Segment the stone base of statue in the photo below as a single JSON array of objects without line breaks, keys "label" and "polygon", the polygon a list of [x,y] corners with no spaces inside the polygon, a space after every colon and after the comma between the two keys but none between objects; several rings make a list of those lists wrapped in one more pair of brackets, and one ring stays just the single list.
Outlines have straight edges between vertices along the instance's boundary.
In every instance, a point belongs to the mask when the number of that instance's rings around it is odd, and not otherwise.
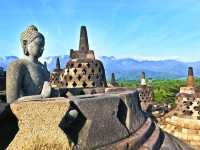
[{"label": "stone base of statue", "polygon": [[8,147],[9,150],[17,150],[15,149],[24,150],[31,150],[35,149],[40,150],[45,149],[52,150],[56,150],[54,149],[60,150],[69,149],[70,145],[67,137],[63,131],[59,128],[59,124],[65,114],[68,109],[69,111],[69,101],[68,101],[64,98],[55,98],[57,99],[51,98],[53,99],[46,99],[45,101],[37,100],[27,101],[16,102],[10,105],[12,111],[16,116],[18,120],[19,131],[17,133],[15,137]]}]

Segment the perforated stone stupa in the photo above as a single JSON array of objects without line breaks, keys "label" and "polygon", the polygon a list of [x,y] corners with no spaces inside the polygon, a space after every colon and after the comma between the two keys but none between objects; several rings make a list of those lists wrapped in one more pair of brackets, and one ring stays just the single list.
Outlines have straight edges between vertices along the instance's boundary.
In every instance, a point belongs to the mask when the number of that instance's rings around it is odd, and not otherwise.
[{"label": "perforated stone stupa", "polygon": [[60,78],[61,78],[59,82],[57,82],[57,85],[62,85],[62,87],[71,88],[88,88],[101,87],[105,87],[107,86],[105,72],[102,62],[96,59],[95,58],[94,52],[93,50],[89,50],[89,45],[88,40],[86,27],[82,25],[80,32],[80,37],[79,50],[71,50],[70,53],[70,58],[71,58],[65,67],[64,72],[61,76]]},{"label": "perforated stone stupa", "polygon": [[185,87],[181,87],[179,92],[176,97],[176,108],[166,116],[163,120],[161,124],[161,127],[168,132],[190,144],[194,146],[195,148],[200,149],[200,91],[199,89],[195,87],[195,84],[193,75],[193,71],[192,67],[189,67],[188,72],[187,86]]},{"label": "perforated stone stupa", "polygon": [[52,87],[58,87],[62,86],[61,78],[61,74],[62,75],[64,70],[62,68],[61,70],[60,63],[59,56],[56,61],[56,67],[51,74],[50,79],[50,80]]},{"label": "perforated stone stupa", "polygon": [[141,75],[141,81],[139,89],[138,87],[139,95],[140,102],[142,109],[142,110],[147,111],[148,111],[148,110],[152,104],[153,102],[153,88],[149,85],[147,85],[145,77],[145,72],[142,72]]}]

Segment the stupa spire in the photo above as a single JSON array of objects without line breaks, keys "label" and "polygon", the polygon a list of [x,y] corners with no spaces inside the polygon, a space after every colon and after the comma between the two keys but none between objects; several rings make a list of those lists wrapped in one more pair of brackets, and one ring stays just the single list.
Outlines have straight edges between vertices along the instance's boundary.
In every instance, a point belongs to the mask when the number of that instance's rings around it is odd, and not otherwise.
[{"label": "stupa spire", "polygon": [[79,50],[79,51],[88,52],[89,50],[89,46],[87,32],[86,26],[81,26],[80,35]]},{"label": "stupa spire", "polygon": [[194,81],[193,68],[191,67],[188,68],[188,72],[187,85],[189,87],[194,87]]},{"label": "stupa spire", "polygon": [[142,72],[141,75],[141,85],[146,85],[145,72]]},{"label": "stupa spire", "polygon": [[60,70],[60,62],[59,57],[57,57],[56,64],[56,69],[59,70]]}]

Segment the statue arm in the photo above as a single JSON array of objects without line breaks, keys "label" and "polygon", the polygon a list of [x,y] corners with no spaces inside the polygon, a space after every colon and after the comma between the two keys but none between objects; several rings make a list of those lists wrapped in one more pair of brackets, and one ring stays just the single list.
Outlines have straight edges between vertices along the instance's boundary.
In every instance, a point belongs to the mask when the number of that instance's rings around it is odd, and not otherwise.
[{"label": "statue arm", "polygon": [[7,102],[10,103],[14,101],[20,97],[20,92],[22,85],[23,81],[22,80],[25,69],[24,71],[23,66],[22,64],[17,62],[16,60],[15,62],[14,62],[9,65],[6,77],[6,88]]}]

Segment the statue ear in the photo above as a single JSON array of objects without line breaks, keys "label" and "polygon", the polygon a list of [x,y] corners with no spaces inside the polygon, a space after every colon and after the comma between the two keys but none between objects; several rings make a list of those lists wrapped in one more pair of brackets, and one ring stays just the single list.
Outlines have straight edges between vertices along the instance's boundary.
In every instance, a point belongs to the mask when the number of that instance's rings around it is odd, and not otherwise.
[{"label": "statue ear", "polygon": [[27,40],[23,40],[23,50],[25,55],[29,56],[29,54],[27,46]]}]

